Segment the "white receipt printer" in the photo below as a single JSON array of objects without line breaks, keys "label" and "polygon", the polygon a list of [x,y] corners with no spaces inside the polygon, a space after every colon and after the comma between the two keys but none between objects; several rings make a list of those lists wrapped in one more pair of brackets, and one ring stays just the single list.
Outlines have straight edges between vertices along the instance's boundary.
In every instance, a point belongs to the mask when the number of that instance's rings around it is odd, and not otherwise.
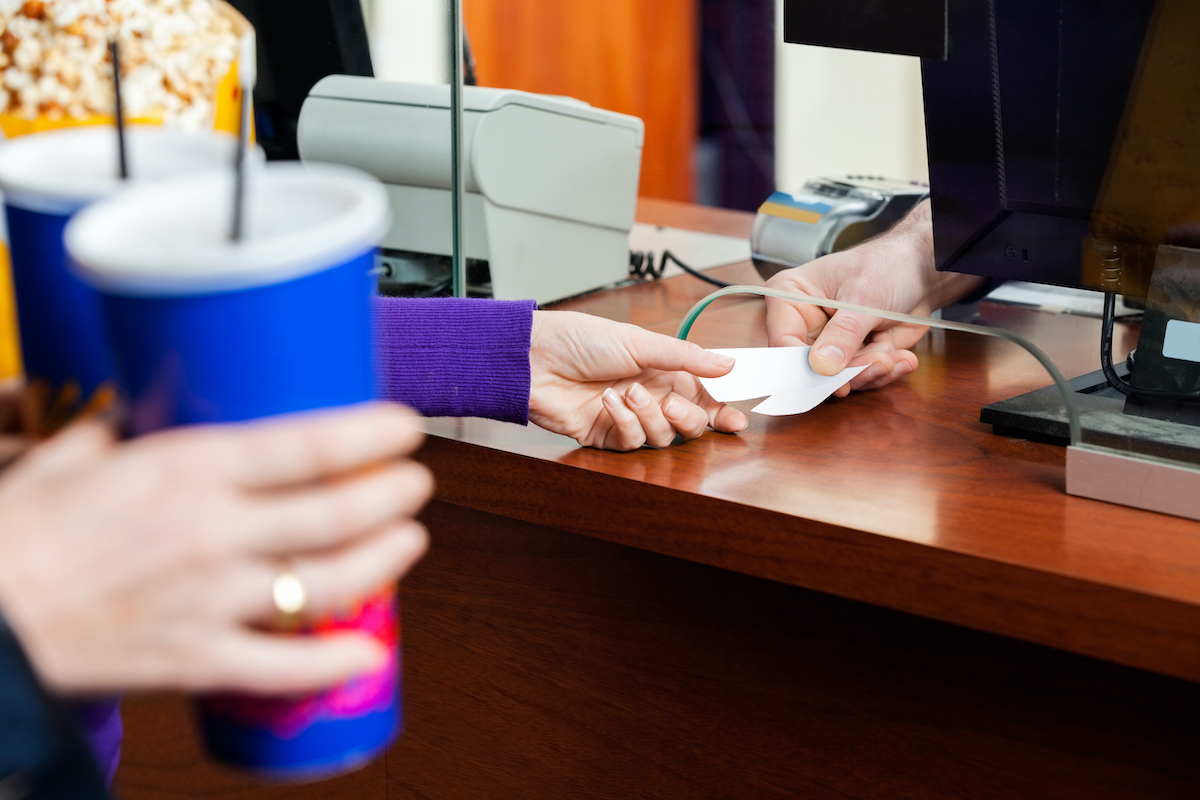
[{"label": "white receipt printer", "polygon": [[[502,299],[534,299],[541,305],[626,279],[629,261],[628,238],[634,221],[644,129],[641,119],[595,108],[576,100],[501,89],[464,87],[464,236],[470,292]],[[448,279],[451,248],[450,94],[448,86],[398,83],[360,77],[330,76],[320,81],[310,92],[299,117],[298,144],[303,160],[340,163],[366,170],[387,184],[394,222],[382,245],[383,281],[419,288]]]}]

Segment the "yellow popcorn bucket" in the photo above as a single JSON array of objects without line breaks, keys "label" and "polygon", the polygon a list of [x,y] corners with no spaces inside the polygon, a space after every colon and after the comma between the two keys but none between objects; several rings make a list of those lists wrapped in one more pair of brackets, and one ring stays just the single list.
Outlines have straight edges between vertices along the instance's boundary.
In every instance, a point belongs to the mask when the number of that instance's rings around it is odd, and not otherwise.
[{"label": "yellow popcorn bucket", "polygon": [[[13,291],[6,219],[0,213],[0,383],[18,377],[22,370],[15,301]],[[74,116],[58,111],[27,116],[19,111],[5,110],[0,113],[0,131],[6,140],[34,133],[71,127],[115,124],[112,113]],[[238,80],[238,64],[235,47],[233,61],[215,89],[214,97],[209,98],[213,110],[211,123],[214,130],[237,134],[240,120],[240,90]],[[249,22],[224,0],[211,0],[216,12],[226,18],[235,37],[240,38],[253,30]],[[163,125],[165,116],[162,110],[151,109],[126,120],[131,124]],[[103,68],[112,69],[106,61]]]}]

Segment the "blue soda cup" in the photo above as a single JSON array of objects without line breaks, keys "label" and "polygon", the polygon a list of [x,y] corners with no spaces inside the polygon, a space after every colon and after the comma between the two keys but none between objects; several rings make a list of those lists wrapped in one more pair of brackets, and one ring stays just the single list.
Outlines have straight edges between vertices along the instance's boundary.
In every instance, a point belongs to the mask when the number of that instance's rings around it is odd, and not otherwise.
[{"label": "blue soda cup", "polygon": [[[266,416],[363,402],[375,397],[371,327],[372,272],[376,247],[390,220],[385,189],[370,176],[346,168],[274,163],[249,173],[244,240],[229,241],[232,175],[225,171],[184,177],[129,189],[81,212],[67,227],[66,242],[74,271],[99,294],[134,435],[173,425],[243,421]],[[209,696],[199,702],[206,745],[217,758],[268,777],[292,780],[316,779],[354,768],[382,752],[399,731],[399,624],[392,586],[339,613],[305,627],[302,636],[349,628],[368,631],[388,646],[393,658],[384,668],[319,693],[289,697]]]},{"label": "blue soda cup", "polygon": [[[25,372],[38,417],[33,423],[33,433],[49,433],[89,406],[103,406],[110,398],[113,367],[95,293],[66,270],[62,235],[67,222],[79,209],[120,189],[123,183],[119,178],[116,134],[110,126],[92,126],[51,131],[23,137],[0,145],[0,186],[3,190],[20,339]],[[232,164],[236,146],[235,137],[214,133],[188,133],[159,127],[133,126],[127,130],[131,180],[139,182]]]}]

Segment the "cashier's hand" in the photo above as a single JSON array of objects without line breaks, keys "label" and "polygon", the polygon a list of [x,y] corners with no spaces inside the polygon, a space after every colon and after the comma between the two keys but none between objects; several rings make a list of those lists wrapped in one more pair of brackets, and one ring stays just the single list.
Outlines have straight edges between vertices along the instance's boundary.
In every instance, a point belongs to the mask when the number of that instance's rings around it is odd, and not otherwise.
[{"label": "cashier's hand", "polygon": [[538,312],[534,316],[530,350],[531,372],[530,419],[548,430],[572,437],[584,446],[625,451],[647,444],[656,447],[669,446],[677,434],[689,439],[698,437],[709,427],[732,434],[745,428],[748,422],[742,412],[711,399],[696,377],[719,377],[731,371],[734,360],[707,352],[696,345],[629,325],[579,313],[560,311]]},{"label": "cashier's hand", "polygon": [[[930,204],[927,199],[887,232],[849,250],[837,252],[775,275],[766,284],[771,287],[907,314],[926,316],[970,293],[981,284],[982,278],[935,270]],[[894,322],[877,317],[767,297],[767,326],[770,346],[812,345],[809,362],[816,373],[831,376],[850,366],[871,365],[835,393],[843,398],[852,390],[877,389],[917,369],[918,359],[910,349],[926,334],[928,327]]]},{"label": "cashier's hand", "polygon": [[292,694],[330,685],[382,664],[388,654],[376,640],[355,631],[308,637],[274,635],[261,627],[273,617],[272,585],[284,568],[298,576],[307,593],[306,611],[317,616],[341,608],[406,572],[426,551],[427,533],[413,518],[431,495],[432,479],[425,468],[407,459],[423,439],[417,416],[397,406],[370,404],[349,409],[299,415],[241,425],[178,429],[122,444],[99,422],[80,422],[33,449],[0,477],[0,606],[42,680],[64,693],[149,689],[221,690]]}]

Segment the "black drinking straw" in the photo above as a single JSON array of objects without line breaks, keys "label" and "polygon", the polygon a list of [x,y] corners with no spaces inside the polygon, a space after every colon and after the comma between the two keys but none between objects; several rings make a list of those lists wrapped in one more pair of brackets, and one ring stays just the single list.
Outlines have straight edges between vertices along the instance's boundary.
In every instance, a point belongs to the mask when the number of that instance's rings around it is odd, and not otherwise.
[{"label": "black drinking straw", "polygon": [[120,70],[119,47],[117,41],[114,39],[109,42],[109,50],[111,58],[113,73],[115,100],[115,124],[117,133],[119,161],[119,172],[121,180],[127,180],[129,176],[127,157]]},{"label": "black drinking straw", "polygon": [[240,88],[240,111],[239,134],[236,150],[235,181],[232,225],[231,230],[231,240],[237,242],[242,239],[243,229],[245,186],[245,165],[250,125],[249,121],[250,109],[250,93],[243,84]]}]

